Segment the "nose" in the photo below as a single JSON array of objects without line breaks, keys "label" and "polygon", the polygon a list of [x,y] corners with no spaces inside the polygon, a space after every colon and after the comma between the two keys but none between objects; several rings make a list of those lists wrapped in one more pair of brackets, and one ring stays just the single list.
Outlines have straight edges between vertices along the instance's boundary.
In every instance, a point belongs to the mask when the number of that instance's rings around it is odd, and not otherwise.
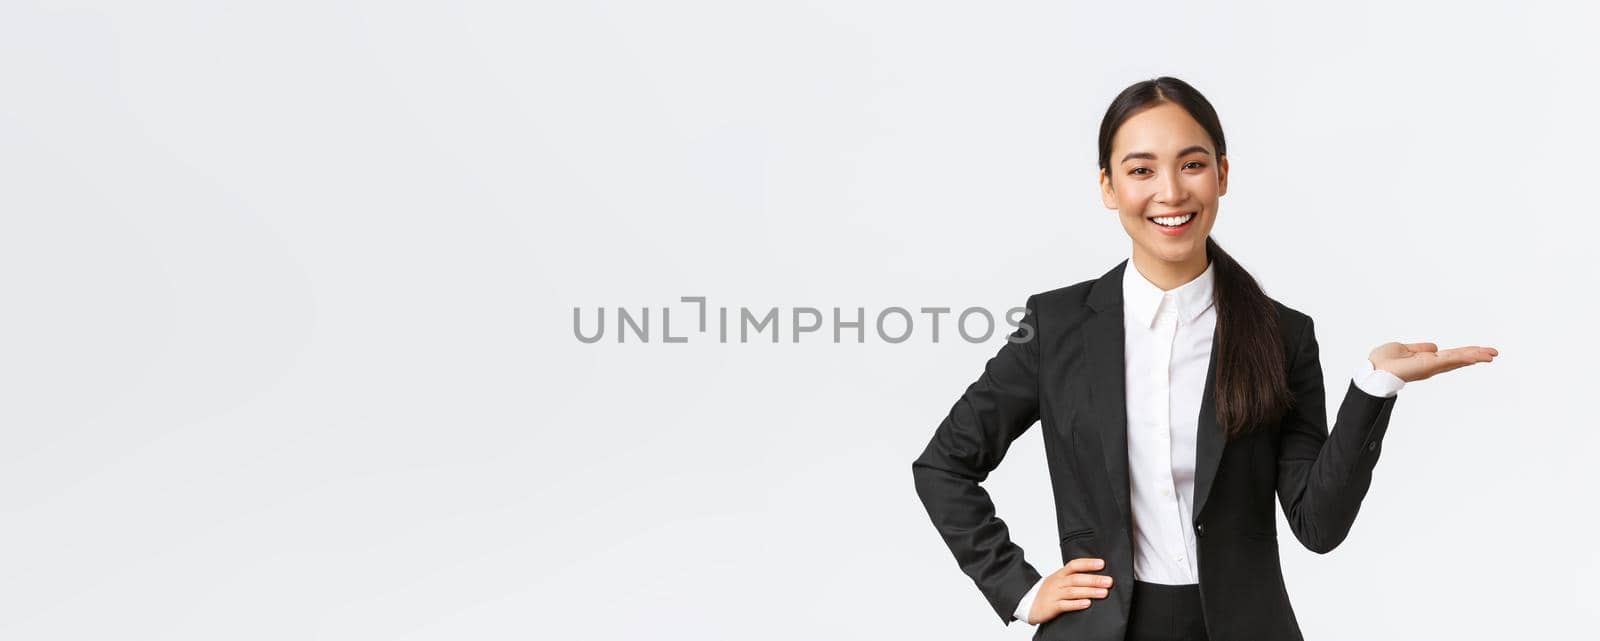
[{"label": "nose", "polygon": [[1155,198],[1157,202],[1167,206],[1183,202],[1186,196],[1178,175],[1171,173],[1166,173],[1160,180]]}]

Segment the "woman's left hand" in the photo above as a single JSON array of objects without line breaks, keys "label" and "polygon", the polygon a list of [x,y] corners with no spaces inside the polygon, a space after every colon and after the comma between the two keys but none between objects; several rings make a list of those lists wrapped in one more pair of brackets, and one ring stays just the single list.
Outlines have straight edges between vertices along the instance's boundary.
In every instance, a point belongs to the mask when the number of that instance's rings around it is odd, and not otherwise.
[{"label": "woman's left hand", "polygon": [[1439,351],[1436,345],[1430,342],[1410,343],[1389,342],[1379,346],[1370,352],[1369,359],[1375,368],[1389,372],[1407,382],[1424,380],[1437,374],[1480,362],[1492,362],[1498,351],[1492,347],[1466,346]]}]

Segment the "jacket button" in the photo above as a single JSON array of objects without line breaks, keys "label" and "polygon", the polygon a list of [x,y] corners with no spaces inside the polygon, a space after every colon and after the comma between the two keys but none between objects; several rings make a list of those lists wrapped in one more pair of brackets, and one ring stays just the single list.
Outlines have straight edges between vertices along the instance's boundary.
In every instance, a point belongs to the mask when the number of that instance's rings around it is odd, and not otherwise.
[{"label": "jacket button", "polygon": [[1195,525],[1195,531],[1197,536],[1204,536],[1205,530],[1203,523]]},{"label": "jacket button", "polygon": [[1370,451],[1375,451],[1377,447],[1377,441],[1373,441],[1368,443],[1367,450]]}]

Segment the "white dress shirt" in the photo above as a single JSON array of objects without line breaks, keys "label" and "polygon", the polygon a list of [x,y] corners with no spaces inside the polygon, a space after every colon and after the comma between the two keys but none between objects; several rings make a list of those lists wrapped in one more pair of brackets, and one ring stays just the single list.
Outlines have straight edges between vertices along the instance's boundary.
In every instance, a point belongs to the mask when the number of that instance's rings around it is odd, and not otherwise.
[{"label": "white dress shirt", "polygon": [[[1198,584],[1195,535],[1191,528],[1199,412],[1216,321],[1213,299],[1213,263],[1193,280],[1165,292],[1139,273],[1130,257],[1124,272],[1125,377],[1132,530],[1134,537],[1134,577],[1140,581],[1164,584]],[[1364,357],[1351,378],[1359,389],[1374,396],[1393,397],[1405,383],[1390,372],[1375,369]],[[1021,599],[1013,615],[1026,622],[1043,577]]]}]

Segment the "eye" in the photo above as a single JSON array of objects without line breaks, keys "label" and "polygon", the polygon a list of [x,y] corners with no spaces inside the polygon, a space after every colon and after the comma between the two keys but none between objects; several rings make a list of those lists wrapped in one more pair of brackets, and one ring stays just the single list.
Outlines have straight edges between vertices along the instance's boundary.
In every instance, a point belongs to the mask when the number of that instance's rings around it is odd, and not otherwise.
[{"label": "eye", "polygon": [[1135,175],[1142,175],[1138,173],[1141,171],[1148,171],[1148,169],[1143,167],[1137,167],[1132,170],[1128,173]]},{"label": "eye", "polygon": [[1206,166],[1203,162],[1197,161],[1192,161],[1186,164],[1186,168],[1191,165],[1195,166],[1195,168],[1202,168]]}]

